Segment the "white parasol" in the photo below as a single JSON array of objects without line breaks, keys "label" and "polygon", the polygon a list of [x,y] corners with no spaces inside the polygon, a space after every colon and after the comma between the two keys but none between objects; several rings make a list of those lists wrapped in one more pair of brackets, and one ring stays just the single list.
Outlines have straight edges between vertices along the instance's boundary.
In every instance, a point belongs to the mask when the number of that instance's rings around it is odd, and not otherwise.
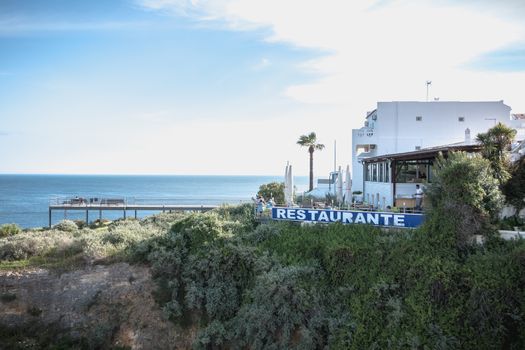
[{"label": "white parasol", "polygon": [[339,169],[337,173],[336,188],[336,198],[338,203],[342,203],[343,201],[343,183],[341,167],[339,167]]},{"label": "white parasol", "polygon": [[284,180],[284,201],[286,205],[288,202],[289,184],[288,176],[289,170],[289,164],[286,165]]},{"label": "white parasol", "polygon": [[347,165],[346,172],[345,192],[345,202],[348,204],[352,204],[352,189],[351,191],[352,186],[352,182],[350,169],[349,165]]},{"label": "white parasol", "polygon": [[292,169],[292,165],[289,165],[288,170],[288,193],[287,204],[288,206],[292,206],[293,205],[294,193],[294,185]]}]

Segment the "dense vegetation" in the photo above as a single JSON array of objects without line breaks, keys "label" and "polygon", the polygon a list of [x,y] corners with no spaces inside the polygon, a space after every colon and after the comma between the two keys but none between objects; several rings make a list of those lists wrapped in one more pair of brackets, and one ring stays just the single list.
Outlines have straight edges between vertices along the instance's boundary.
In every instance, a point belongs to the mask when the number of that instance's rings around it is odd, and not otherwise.
[{"label": "dense vegetation", "polygon": [[[364,225],[304,225],[278,222],[262,224],[253,222],[253,206],[224,207],[207,214],[161,214],[142,221],[126,220],[91,228],[81,228],[73,222],[62,222],[52,230],[19,232],[10,228],[0,242],[0,267],[7,268],[36,264],[61,268],[82,264],[105,263],[121,260],[150,265],[158,288],[155,296],[166,317],[189,331],[198,330],[194,340],[195,349],[241,348],[254,349],[519,349],[525,348],[525,259],[524,240],[504,241],[494,234],[494,225],[502,199],[497,180],[490,169],[488,160],[459,153],[437,162],[433,184],[429,188],[428,194],[432,207],[424,226],[417,230],[387,231]],[[12,296],[5,295],[0,302],[8,302]]]},{"label": "dense vegetation", "polygon": [[368,348],[461,349],[524,348],[525,340],[522,330],[525,325],[525,245],[522,241],[506,242],[492,237],[483,245],[472,246],[466,254],[459,254],[455,247],[441,246],[438,250],[425,230],[383,232],[367,226],[323,225],[302,226],[286,223],[255,224],[252,220],[252,206],[221,208],[215,213],[187,215],[162,215],[140,222],[132,220],[122,221],[98,229],[54,230],[39,232],[26,232],[0,239],[0,257],[4,265],[38,258],[48,261],[74,258],[85,263],[98,259],[122,259],[151,265],[158,285],[157,300],[167,316],[182,327],[200,325],[194,348],[305,348],[361,349]]},{"label": "dense vegetation", "polygon": [[483,246],[473,247],[467,256],[459,256],[455,249],[435,249],[422,230],[386,233],[367,226],[317,225],[304,227],[294,224],[273,224],[261,225],[252,230],[238,230],[236,225],[209,215],[195,215],[177,222],[166,236],[158,237],[141,246],[140,257],[152,264],[159,286],[159,300],[168,316],[176,322],[188,325],[197,323],[202,327],[195,342],[195,348],[219,347],[278,348],[409,348],[466,348],[470,349],[523,348],[525,339],[519,330],[524,326],[525,248],[522,242],[503,242],[493,238]]}]

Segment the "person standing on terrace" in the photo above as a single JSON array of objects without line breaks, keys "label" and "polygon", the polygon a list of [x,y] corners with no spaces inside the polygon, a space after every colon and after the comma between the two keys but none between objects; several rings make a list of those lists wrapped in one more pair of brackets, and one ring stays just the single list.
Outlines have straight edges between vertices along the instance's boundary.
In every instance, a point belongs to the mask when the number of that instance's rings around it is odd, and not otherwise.
[{"label": "person standing on terrace", "polygon": [[421,211],[422,209],[423,194],[423,190],[421,189],[419,183],[417,186],[416,184],[415,202],[415,204],[416,210]]}]

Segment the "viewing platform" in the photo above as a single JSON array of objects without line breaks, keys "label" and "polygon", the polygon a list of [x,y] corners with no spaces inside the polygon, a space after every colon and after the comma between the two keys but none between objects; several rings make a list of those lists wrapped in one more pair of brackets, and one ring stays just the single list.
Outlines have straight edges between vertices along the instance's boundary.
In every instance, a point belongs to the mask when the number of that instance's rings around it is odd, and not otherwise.
[{"label": "viewing platform", "polygon": [[64,210],[64,215],[67,216],[67,211],[85,211],[85,219],[87,224],[89,221],[89,211],[98,211],[98,218],[102,220],[102,211],[122,211],[124,220],[127,216],[127,212],[131,210],[134,214],[134,218],[137,218],[137,211],[153,211],[172,212],[176,211],[183,212],[203,212],[212,210],[218,207],[217,205],[176,204],[177,199],[165,198],[120,198],[116,197],[112,198],[94,198],[72,197],[66,197],[62,198],[54,198],[50,200],[48,209],[49,221],[49,227],[52,227],[52,212],[58,210]]}]

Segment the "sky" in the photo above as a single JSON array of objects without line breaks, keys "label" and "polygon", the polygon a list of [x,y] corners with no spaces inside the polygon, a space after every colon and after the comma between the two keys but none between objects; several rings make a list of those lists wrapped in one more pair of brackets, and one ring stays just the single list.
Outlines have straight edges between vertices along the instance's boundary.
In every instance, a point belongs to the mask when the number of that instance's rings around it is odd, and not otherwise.
[{"label": "sky", "polygon": [[512,113],[525,113],[525,49],[525,2],[477,0],[364,1],[330,0],[320,1],[296,0],[77,0],[0,0],[0,173],[121,174],[169,174],[282,175],[287,161],[292,164],[296,175],[308,175],[308,152],[295,144],[300,135],[314,131],[326,148],[314,154],[316,175],[325,176],[334,166],[334,140],[337,144],[337,164],[344,167],[351,162],[351,129],[361,127],[367,112],[375,109],[377,101],[426,100],[426,80],[431,80],[430,96],[445,100],[503,100],[512,107]]}]

